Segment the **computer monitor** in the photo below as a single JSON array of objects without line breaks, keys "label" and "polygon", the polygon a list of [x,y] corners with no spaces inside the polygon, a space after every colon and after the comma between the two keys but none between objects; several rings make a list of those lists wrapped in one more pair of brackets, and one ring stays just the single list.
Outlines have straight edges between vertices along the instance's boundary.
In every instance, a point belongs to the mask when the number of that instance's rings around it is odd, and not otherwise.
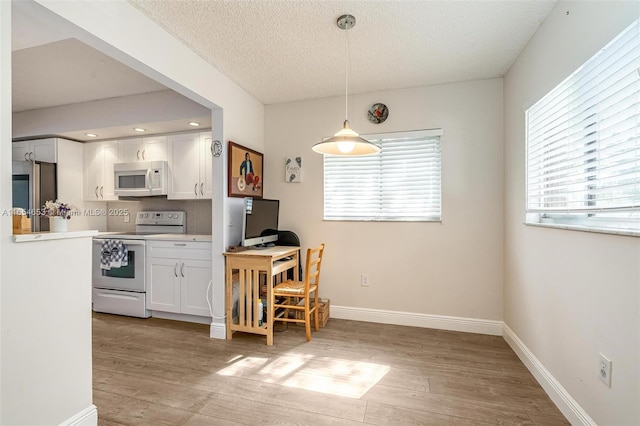
[{"label": "computer monitor", "polygon": [[263,247],[278,240],[278,232],[279,200],[263,199],[248,197],[244,199],[244,205],[242,235],[242,240],[241,245],[246,247],[251,246]]}]

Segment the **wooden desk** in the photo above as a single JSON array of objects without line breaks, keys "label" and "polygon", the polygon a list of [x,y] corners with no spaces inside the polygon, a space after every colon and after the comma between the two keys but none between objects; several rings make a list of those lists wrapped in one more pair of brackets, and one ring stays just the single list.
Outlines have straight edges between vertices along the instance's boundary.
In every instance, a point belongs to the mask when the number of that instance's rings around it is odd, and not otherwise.
[{"label": "wooden desk", "polygon": [[[229,252],[224,253],[226,260],[226,339],[232,339],[233,331],[238,331],[266,335],[267,339],[267,345],[273,345],[273,309],[274,304],[273,287],[273,276],[279,282],[285,279],[286,272],[293,267],[294,273],[294,280],[298,280],[299,260],[298,255],[300,247],[294,246],[277,246],[258,250],[253,249],[235,253]],[[258,320],[259,310],[258,301],[261,297],[260,290],[260,277],[261,273],[266,275],[267,283],[266,288],[267,314],[261,326]],[[238,309],[238,324],[233,323],[233,283],[236,270],[239,286]]]}]

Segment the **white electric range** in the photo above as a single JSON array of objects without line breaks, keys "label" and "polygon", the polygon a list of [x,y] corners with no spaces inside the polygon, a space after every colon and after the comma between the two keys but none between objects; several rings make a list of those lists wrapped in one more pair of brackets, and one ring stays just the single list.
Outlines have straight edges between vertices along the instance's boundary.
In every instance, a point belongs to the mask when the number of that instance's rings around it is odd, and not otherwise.
[{"label": "white electric range", "polygon": [[[92,291],[93,311],[100,312],[146,318],[150,316],[150,311],[146,307],[146,251],[147,239],[160,234],[186,234],[186,213],[182,211],[142,211],[136,215],[136,232],[127,232],[102,235],[93,238],[92,277]],[[106,252],[114,247],[116,242],[121,242],[126,248],[126,264],[118,267],[111,267],[104,265],[101,261]]]}]

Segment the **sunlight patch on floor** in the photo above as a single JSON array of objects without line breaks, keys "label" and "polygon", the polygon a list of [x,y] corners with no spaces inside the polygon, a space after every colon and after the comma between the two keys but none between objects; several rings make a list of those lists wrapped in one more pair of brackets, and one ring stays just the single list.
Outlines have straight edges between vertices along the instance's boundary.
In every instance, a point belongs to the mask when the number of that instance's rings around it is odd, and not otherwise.
[{"label": "sunlight patch on floor", "polygon": [[326,357],[315,357],[309,354],[289,353],[274,358],[248,357],[238,359],[232,364],[218,371],[218,375],[251,378],[267,383],[278,384],[284,386],[352,398],[360,398],[385,376],[390,370],[389,366],[379,364]]},{"label": "sunlight patch on floor", "polygon": [[270,360],[267,358],[251,357],[247,357],[238,360],[233,364],[217,372],[217,374],[225,376],[244,376],[256,369],[259,369]]}]

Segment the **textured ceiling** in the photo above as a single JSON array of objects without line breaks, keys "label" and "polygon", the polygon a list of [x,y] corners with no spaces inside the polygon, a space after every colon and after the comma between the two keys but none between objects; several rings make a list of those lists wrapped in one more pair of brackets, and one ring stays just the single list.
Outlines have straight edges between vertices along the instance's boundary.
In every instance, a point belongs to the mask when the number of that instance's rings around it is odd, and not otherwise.
[{"label": "textured ceiling", "polygon": [[336,18],[345,13],[353,14],[357,20],[356,27],[349,31],[350,51],[350,94],[497,77],[504,75],[553,6],[555,1],[536,0],[486,1],[282,1],[250,0],[236,1],[128,0],[136,7],[179,39],[260,101],[267,104],[340,95],[345,91],[345,32],[336,26]]}]

